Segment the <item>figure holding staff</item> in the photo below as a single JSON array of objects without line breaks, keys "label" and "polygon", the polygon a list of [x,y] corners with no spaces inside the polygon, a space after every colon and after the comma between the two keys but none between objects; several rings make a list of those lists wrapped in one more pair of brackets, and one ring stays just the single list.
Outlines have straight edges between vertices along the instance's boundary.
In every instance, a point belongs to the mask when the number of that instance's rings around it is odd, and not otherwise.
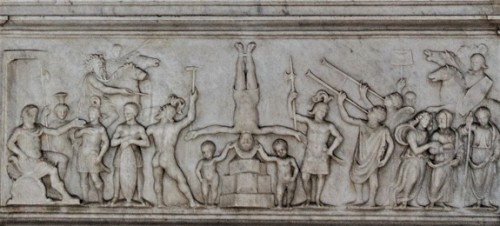
[{"label": "figure holding staff", "polygon": [[[292,93],[296,92],[295,85],[295,78],[296,76],[293,70],[293,63],[291,55],[290,57],[290,61],[289,70],[285,72],[284,77],[285,75],[286,80],[291,84],[291,88],[290,92]],[[296,112],[296,101],[294,100],[291,104],[292,108],[292,112]],[[296,117],[294,114],[293,117],[294,129],[297,129],[297,122]]]},{"label": "figure holding staff", "polygon": [[[329,156],[341,162],[333,153],[339,146],[343,140],[343,137],[337,129],[334,124],[325,120],[329,109],[328,103],[333,99],[325,90],[319,90],[312,99],[314,103],[313,108],[307,113],[312,117],[307,117],[296,113],[293,108],[293,104],[297,97],[297,93],[295,92],[290,93],[288,100],[288,109],[290,117],[295,118],[299,122],[305,123],[308,127],[307,132],[307,145],[304,160],[301,167],[302,177],[304,184],[304,188],[306,195],[306,205],[309,205],[312,198],[312,193],[311,176],[317,176],[316,194],[314,199],[317,206],[322,206],[320,199],[326,177],[329,173]],[[327,143],[330,136],[334,137],[333,143],[328,147]]]},{"label": "figure holding staff", "polygon": [[[484,207],[496,207],[490,201],[490,197],[493,180],[497,173],[496,163],[500,157],[500,134],[497,127],[490,119],[491,115],[490,110],[486,107],[481,107],[476,110],[474,115],[470,114],[468,116],[466,120],[466,124],[459,128],[459,132],[461,136],[467,135],[467,142],[466,169],[466,176],[470,175],[472,192],[476,201],[473,207],[477,208]],[[474,124],[474,116],[476,118],[478,122]],[[470,166],[470,174],[468,175],[467,171]]]}]

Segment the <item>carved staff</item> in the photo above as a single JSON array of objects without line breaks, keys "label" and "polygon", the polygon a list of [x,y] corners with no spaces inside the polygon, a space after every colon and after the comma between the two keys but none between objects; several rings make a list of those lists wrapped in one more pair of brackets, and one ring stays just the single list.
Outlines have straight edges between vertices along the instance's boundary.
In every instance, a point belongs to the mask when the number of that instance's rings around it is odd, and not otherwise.
[{"label": "carved staff", "polygon": [[[47,87],[48,83],[50,80],[51,75],[50,74],[47,70],[43,70],[42,74],[41,75],[41,83],[42,87]],[[43,92],[45,104],[47,104],[43,110],[44,110],[48,109],[49,103],[47,91],[46,89],[42,89],[44,90]],[[50,113],[49,114],[43,115],[45,121],[44,123],[47,128],[48,126],[48,117]],[[50,110],[48,111],[50,112]]]},{"label": "carved staff", "polygon": [[[338,95],[340,92],[334,88],[323,81],[313,73],[312,74],[311,70],[306,71],[306,75],[332,92],[336,95]],[[366,114],[368,113],[368,110],[361,106],[359,104],[348,98],[345,100],[351,104],[359,109]]]},{"label": "carved staff", "polygon": [[[330,68],[338,72],[342,75],[344,76],[358,85],[361,86],[361,82],[360,82],[345,72],[335,66],[329,62],[328,62],[326,58],[324,58],[321,60],[321,64],[325,65]],[[377,93],[372,89],[367,90],[372,94],[378,98],[383,101],[385,99],[379,94]]]},{"label": "carved staff", "polygon": [[[293,63],[292,58],[290,55],[289,63],[289,67],[288,71],[285,71],[284,75],[286,80],[291,84],[291,91],[292,93],[296,91],[295,86],[295,79],[296,75],[294,72],[293,67]],[[293,117],[294,129],[297,129],[296,114],[296,104],[295,100],[293,100],[292,105]]]},{"label": "carved staff", "polygon": [[[471,134],[472,123],[468,124],[470,125],[466,125],[467,127],[467,149],[466,154],[465,175],[465,179],[467,182],[469,163],[469,157],[471,144],[472,132]],[[465,206],[465,201],[466,189],[463,189],[463,196],[462,194],[464,204]],[[470,112],[469,113],[468,117],[473,117],[472,114],[474,113]],[[467,120],[466,121],[467,123]]]},{"label": "carved staff", "polygon": [[192,76],[192,85],[191,92],[194,93],[195,89],[196,72],[198,69],[198,67],[194,66],[188,66],[184,69],[187,71],[190,71]]},{"label": "carved staff", "polygon": [[[469,167],[469,158],[471,142],[472,134],[472,124],[471,122],[468,126],[467,124],[467,152],[465,156],[465,177],[467,180],[467,170]],[[469,112],[469,115],[466,117],[472,117],[472,112]]]}]

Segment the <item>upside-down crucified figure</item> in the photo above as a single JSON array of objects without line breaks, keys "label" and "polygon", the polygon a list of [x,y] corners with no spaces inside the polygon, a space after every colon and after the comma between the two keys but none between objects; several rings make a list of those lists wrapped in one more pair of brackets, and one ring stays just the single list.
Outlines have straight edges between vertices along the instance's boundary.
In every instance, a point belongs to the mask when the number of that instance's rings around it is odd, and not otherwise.
[{"label": "upside-down crucified figure", "polygon": [[197,130],[191,131],[186,135],[186,139],[193,139],[199,136],[208,134],[229,133],[233,134],[248,133],[256,135],[271,134],[275,134],[291,136],[295,137],[298,141],[305,141],[305,136],[300,132],[287,127],[277,125],[267,126],[259,126],[259,115],[257,107],[260,99],[260,92],[255,70],[255,66],[252,54],[256,47],[256,42],[249,42],[245,50],[245,46],[240,42],[236,42],[235,47],[238,51],[238,57],[236,63],[236,71],[233,95],[235,103],[235,107],[233,119],[233,126],[213,125]]}]

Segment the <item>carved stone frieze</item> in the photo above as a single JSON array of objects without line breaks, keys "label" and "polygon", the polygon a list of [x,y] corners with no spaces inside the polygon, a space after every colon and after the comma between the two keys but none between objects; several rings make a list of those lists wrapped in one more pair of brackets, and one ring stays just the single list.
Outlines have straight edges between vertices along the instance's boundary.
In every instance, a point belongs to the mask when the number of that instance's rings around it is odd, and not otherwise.
[{"label": "carved stone frieze", "polygon": [[0,2],[1,101],[0,122],[0,222],[95,223],[291,223],[376,224],[399,223],[473,224],[478,222],[495,225],[500,223],[500,87],[499,46],[500,5],[495,1],[314,1],[147,1],[143,2],[17,1]]}]

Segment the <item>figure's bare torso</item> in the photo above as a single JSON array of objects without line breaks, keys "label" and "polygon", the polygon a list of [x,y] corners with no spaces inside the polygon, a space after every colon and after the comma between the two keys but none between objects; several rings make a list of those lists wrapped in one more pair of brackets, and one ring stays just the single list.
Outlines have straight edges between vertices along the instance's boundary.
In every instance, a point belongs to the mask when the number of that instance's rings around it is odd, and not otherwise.
[{"label": "figure's bare torso", "polygon": [[18,147],[29,157],[31,158],[38,159],[42,157],[41,146],[41,141],[40,136],[41,136],[43,132],[41,127],[39,126],[34,126],[36,127],[32,129],[18,128],[17,127],[16,132],[18,132],[17,143]]},{"label": "figure's bare torso", "polygon": [[216,169],[216,164],[214,159],[206,160],[208,159],[203,159],[201,163],[202,164],[201,168],[201,172],[202,178],[203,178],[210,182],[214,179],[218,178],[218,175]]},{"label": "figure's bare torso", "polygon": [[327,122],[317,122],[313,120],[308,121],[308,129],[307,133],[308,145],[307,145],[309,152],[315,152],[311,154],[315,154],[319,155],[323,153],[325,148],[327,148],[327,145],[328,139],[330,135],[330,124]]},{"label": "figure's bare torso", "polygon": [[282,182],[293,182],[292,178],[293,172],[294,163],[294,159],[290,157],[288,157],[284,159],[281,159],[275,163],[277,163],[277,165],[278,180]]},{"label": "figure's bare torso", "polygon": [[177,143],[179,134],[182,128],[178,128],[177,123],[158,123],[148,127],[148,134],[151,134],[153,137],[157,152],[166,153],[170,153],[168,154],[174,155],[175,151],[175,147]]}]

